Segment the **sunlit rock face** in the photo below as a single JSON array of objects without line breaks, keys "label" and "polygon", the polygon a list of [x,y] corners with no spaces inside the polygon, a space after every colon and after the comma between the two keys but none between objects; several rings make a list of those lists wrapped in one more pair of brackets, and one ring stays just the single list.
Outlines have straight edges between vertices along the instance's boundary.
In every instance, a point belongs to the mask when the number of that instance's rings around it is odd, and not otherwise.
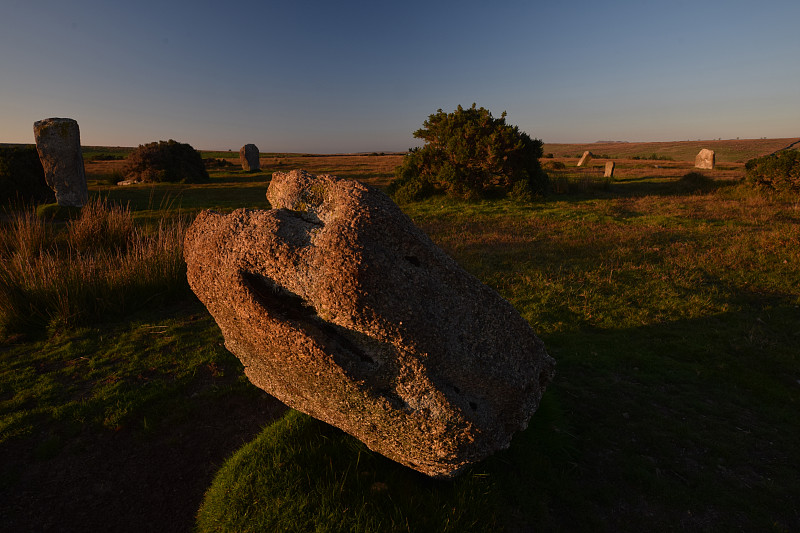
[{"label": "sunlit rock face", "polygon": [[509,445],[513,434],[526,427],[554,373],[555,363],[528,324],[501,296],[465,271],[438,247],[382,192],[355,181],[296,171],[274,174],[267,195],[274,210],[238,210],[226,216],[205,210],[186,232],[185,249],[189,283],[221,327],[226,347],[242,361],[250,381],[290,406],[344,430],[387,457],[433,477],[451,478],[469,465]]},{"label": "sunlit rock face", "polygon": [[696,168],[712,170],[715,168],[715,151],[707,149],[703,149],[696,155],[695,166]]},{"label": "sunlit rock face", "polygon": [[80,142],[79,124],[74,120],[69,118],[50,118],[34,122],[34,134],[36,146],[44,171],[47,184],[55,193],[56,200],[59,205],[78,207],[83,206],[88,200],[88,191]]}]

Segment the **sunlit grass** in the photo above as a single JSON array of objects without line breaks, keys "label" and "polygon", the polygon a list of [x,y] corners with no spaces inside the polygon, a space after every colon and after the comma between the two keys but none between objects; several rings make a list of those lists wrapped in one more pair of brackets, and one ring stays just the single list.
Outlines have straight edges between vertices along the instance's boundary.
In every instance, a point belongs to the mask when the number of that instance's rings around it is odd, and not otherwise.
[{"label": "sunlit grass", "polygon": [[[610,186],[556,195],[526,205],[504,200],[463,202],[441,197],[402,206],[412,219],[467,270],[505,296],[531,324],[558,362],[557,373],[528,429],[515,437],[510,448],[476,465],[454,482],[434,481],[383,458],[340,431],[295,412],[271,425],[222,466],[199,512],[198,528],[203,531],[640,531],[665,530],[726,531],[790,531],[800,527],[800,452],[795,442],[800,429],[796,414],[800,393],[800,201],[758,193],[738,184],[732,171],[708,172],[709,179],[681,179],[693,165],[678,161],[665,169],[621,164]],[[3,352],[0,397],[4,443],[20,442],[39,460],[52,460],[55,469],[73,441],[92,446],[83,428],[114,432],[118,426],[146,434],[160,431],[175,411],[204,424],[201,403],[213,400],[212,390],[193,398],[198,376],[242,371],[234,358],[220,347],[220,332],[203,308],[191,302],[162,314],[137,304],[107,322],[105,308],[82,328],[58,326],[72,311],[43,313],[38,328],[51,326],[46,340],[17,341]],[[133,232],[157,242],[157,227],[170,228],[172,214],[208,208],[264,207],[267,181],[272,171],[299,168],[371,178],[363,159],[326,159],[280,155],[262,160],[263,173],[215,170],[208,186],[92,186],[121,206],[130,205]],[[78,245],[78,226],[52,225],[25,213],[7,221],[2,237],[3,259],[44,264],[43,256],[113,258],[139,246],[131,236],[123,247],[104,244],[91,251],[91,236]],[[159,301],[159,284],[133,290],[139,301]],[[179,257],[180,239],[164,238],[166,257]],[[236,395],[259,395],[243,378],[234,385]],[[186,290],[184,275],[167,274],[171,287]],[[60,292],[43,290],[38,310]],[[125,208],[120,208],[119,234],[127,234]],[[98,235],[90,223],[81,232]]]}]

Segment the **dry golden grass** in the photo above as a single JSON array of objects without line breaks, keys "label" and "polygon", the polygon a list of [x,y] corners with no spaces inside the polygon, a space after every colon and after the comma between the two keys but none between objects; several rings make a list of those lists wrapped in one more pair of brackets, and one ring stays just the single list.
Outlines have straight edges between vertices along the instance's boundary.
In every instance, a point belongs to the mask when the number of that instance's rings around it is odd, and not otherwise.
[{"label": "dry golden grass", "polygon": [[769,154],[782,149],[798,141],[796,137],[775,139],[710,140],[692,141],[654,142],[607,143],[566,144],[558,143],[544,143],[544,154],[552,153],[556,157],[573,157],[581,154],[587,150],[599,155],[608,155],[614,158],[626,159],[635,156],[648,156],[655,153],[661,156],[671,157],[676,161],[693,161],[698,152],[704,148],[715,150],[717,164],[738,163],[743,163],[752,158]]}]

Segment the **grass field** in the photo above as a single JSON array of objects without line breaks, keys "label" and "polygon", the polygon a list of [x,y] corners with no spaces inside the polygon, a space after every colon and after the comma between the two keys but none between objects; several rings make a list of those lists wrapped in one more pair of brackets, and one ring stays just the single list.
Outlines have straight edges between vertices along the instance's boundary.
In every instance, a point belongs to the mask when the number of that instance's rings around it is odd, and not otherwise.
[{"label": "grass field", "polygon": [[[0,353],[0,518],[8,530],[229,531],[664,531],[800,531],[800,418],[800,200],[750,191],[740,181],[744,160],[790,144],[793,140],[715,145],[721,169],[705,172],[706,180],[682,179],[692,168],[697,146],[612,147],[546,145],[571,190],[526,205],[503,200],[468,203],[439,198],[402,206],[415,222],[464,267],[509,300],[531,324],[558,362],[557,374],[531,424],[506,450],[475,466],[455,482],[435,482],[380,457],[340,431],[284,408],[248,383],[236,358],[222,348],[220,332],[204,308],[186,291],[123,302],[123,316],[81,318],[70,314],[7,337]],[[385,187],[401,155],[319,156],[262,153],[262,173],[213,169],[211,184],[109,186],[108,179],[122,161],[87,162],[92,195],[130,206],[130,217],[143,237],[155,238],[158,220],[191,215],[204,208],[266,207],[265,190],[271,171],[299,168],[351,177]],[[603,186],[580,186],[597,177],[602,159],[588,169],[574,168],[583,149],[615,158],[615,178]],[[15,252],[6,220],[1,252],[6,263]],[[67,227],[55,226],[54,247],[65,246]],[[630,159],[655,153],[673,160]]]}]

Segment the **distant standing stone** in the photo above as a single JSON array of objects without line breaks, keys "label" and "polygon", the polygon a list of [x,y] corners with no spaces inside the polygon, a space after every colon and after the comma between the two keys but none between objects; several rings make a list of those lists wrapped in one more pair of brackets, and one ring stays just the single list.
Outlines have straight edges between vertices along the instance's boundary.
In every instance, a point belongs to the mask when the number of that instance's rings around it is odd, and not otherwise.
[{"label": "distant standing stone", "polygon": [[615,162],[611,161],[609,161],[605,163],[604,178],[612,178],[614,174],[615,166]]},{"label": "distant standing stone", "polygon": [[590,151],[585,151],[579,161],[577,165],[579,167],[587,165],[591,160],[592,159],[592,155]]},{"label": "distant standing stone", "polygon": [[34,131],[35,141],[40,160],[44,169],[45,179],[49,187],[54,190],[57,203],[63,206],[81,207],[88,201],[88,192],[81,149],[79,127],[75,120],[67,118],[48,118],[34,123]]},{"label": "distant standing stone", "polygon": [[240,160],[243,170],[248,171],[255,171],[260,170],[259,151],[257,147],[253,144],[245,144],[240,150]]},{"label": "distant standing stone", "polygon": [[715,151],[707,149],[702,149],[696,157],[695,164],[696,168],[713,170],[715,166]]}]

